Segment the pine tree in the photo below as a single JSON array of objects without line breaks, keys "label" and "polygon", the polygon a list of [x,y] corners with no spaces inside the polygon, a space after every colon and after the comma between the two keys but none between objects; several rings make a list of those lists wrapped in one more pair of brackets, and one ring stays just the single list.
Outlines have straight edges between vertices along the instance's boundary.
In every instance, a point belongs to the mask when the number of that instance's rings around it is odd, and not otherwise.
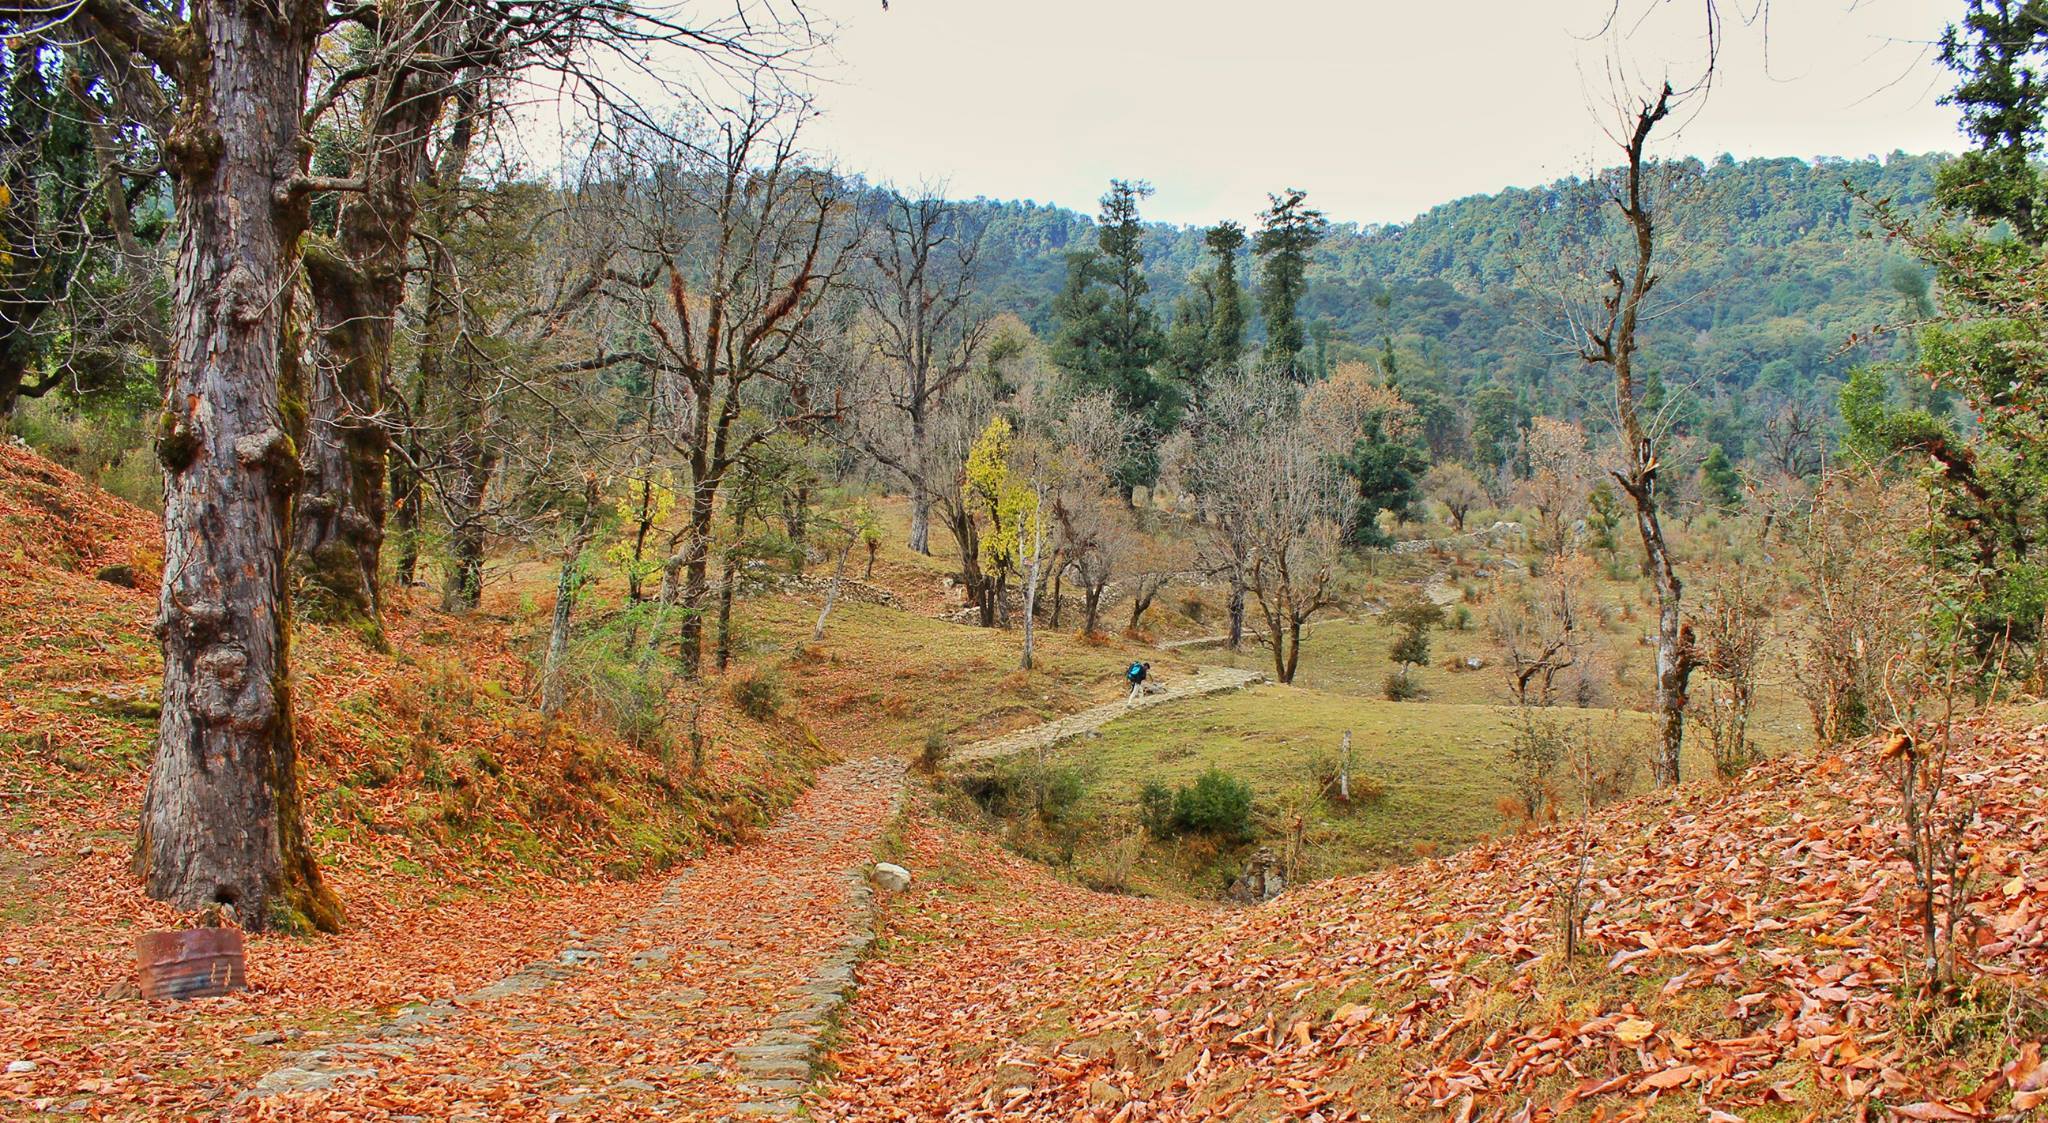
[{"label": "pine tree", "polygon": [[2022,242],[2039,247],[2048,236],[2048,224],[2042,219],[2044,178],[2032,160],[2041,149],[2044,113],[2048,113],[2048,82],[2039,71],[2048,49],[2048,5],[2038,0],[1971,0],[1960,24],[1948,26],[1941,40],[1940,60],[1959,75],[1958,85],[1942,102],[1960,108],[1963,128],[1978,145],[1946,165],[1937,173],[1937,197],[1945,204],[1987,220],[2007,222]]},{"label": "pine tree", "polygon": [[1144,274],[1143,227],[1138,203],[1153,190],[1141,181],[1112,180],[1110,191],[1102,197],[1097,252],[1069,255],[1067,282],[1053,306],[1058,325],[1052,357],[1077,389],[1109,393],[1123,410],[1140,421],[1140,438],[1114,475],[1127,498],[1134,487],[1150,483],[1157,475],[1156,443],[1175,423],[1181,399],[1175,384],[1153,366],[1164,357],[1166,341],[1145,298],[1150,288]]},{"label": "pine tree", "polygon": [[1215,259],[1211,282],[1212,304],[1208,338],[1208,351],[1212,363],[1234,363],[1243,353],[1246,321],[1242,289],[1238,279],[1238,255],[1248,241],[1243,226],[1226,220],[1204,234],[1204,243]]},{"label": "pine tree", "polygon": [[1712,448],[1702,464],[1701,473],[1702,490],[1709,504],[1724,511],[1732,511],[1740,506],[1742,496],[1740,479],[1725,449],[1716,443]]},{"label": "pine tree", "polygon": [[1298,307],[1305,289],[1308,254],[1326,235],[1329,222],[1321,211],[1305,206],[1305,191],[1290,188],[1283,194],[1272,195],[1254,243],[1255,252],[1262,260],[1260,304],[1267,335],[1267,354],[1275,368],[1304,381],[1308,372],[1299,367],[1299,356],[1308,339],[1299,317]]}]

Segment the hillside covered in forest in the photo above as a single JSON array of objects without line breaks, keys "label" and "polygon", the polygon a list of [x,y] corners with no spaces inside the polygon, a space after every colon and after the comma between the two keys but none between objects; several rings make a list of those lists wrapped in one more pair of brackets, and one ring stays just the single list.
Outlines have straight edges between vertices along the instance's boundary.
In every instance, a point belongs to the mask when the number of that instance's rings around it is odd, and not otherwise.
[{"label": "hillside covered in forest", "polygon": [[[1829,413],[1851,365],[1905,356],[1906,338],[1872,330],[1917,320],[1931,311],[1928,272],[1908,253],[1878,236],[1858,192],[1917,211],[1930,201],[1941,156],[1895,152],[1881,159],[1691,159],[1667,165],[1670,260],[1664,271],[1664,298],[1673,308],[1645,332],[1653,372],[1695,389],[1703,423],[1740,458],[1742,431],[1789,399]],[[1611,173],[1451,200],[1401,225],[1360,225],[1333,214],[1330,233],[1313,252],[1301,312],[1325,346],[1325,363],[1380,358],[1391,348],[1403,386],[1462,397],[1492,383],[1509,387],[1534,414],[1579,414],[1599,382],[1558,339],[1557,266],[1586,242],[1612,233]],[[992,302],[1049,336],[1069,253],[1095,247],[1095,219],[1054,204],[983,200],[964,205],[986,223],[980,263]],[[1147,280],[1163,319],[1204,264],[1203,227],[1149,224],[1144,241]]]}]

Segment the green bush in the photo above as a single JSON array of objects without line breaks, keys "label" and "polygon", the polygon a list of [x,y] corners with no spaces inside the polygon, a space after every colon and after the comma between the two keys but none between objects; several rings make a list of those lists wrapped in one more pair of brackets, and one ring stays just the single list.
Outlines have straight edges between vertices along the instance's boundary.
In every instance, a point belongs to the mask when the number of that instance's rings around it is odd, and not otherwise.
[{"label": "green bush", "polygon": [[1138,817],[1141,825],[1147,833],[1156,838],[1168,838],[1175,832],[1175,797],[1173,791],[1158,781],[1148,781],[1141,790],[1139,796]]},{"label": "green bush", "polygon": [[776,714],[782,701],[780,683],[771,672],[759,671],[742,675],[736,678],[729,689],[731,699],[747,716],[760,721],[768,720]]},{"label": "green bush", "polygon": [[1405,701],[1417,699],[1424,694],[1419,682],[1401,671],[1387,673],[1383,683],[1383,693],[1386,699],[1392,701]]},{"label": "green bush", "polygon": [[1180,788],[1175,792],[1173,821],[1179,830],[1238,840],[1250,837],[1253,795],[1250,786],[1213,766],[1198,778],[1193,785]]},{"label": "green bush", "polygon": [[1042,822],[1050,824],[1066,822],[1087,791],[1087,778],[1079,768],[1070,766],[1047,766],[1040,770],[1037,780],[1037,812]]},{"label": "green bush", "polygon": [[1088,775],[1076,766],[1044,763],[1031,754],[1023,754],[1004,762],[989,774],[965,774],[956,778],[955,783],[991,814],[1006,817],[1032,815],[1048,826],[1057,826],[1071,819],[1088,786]]}]

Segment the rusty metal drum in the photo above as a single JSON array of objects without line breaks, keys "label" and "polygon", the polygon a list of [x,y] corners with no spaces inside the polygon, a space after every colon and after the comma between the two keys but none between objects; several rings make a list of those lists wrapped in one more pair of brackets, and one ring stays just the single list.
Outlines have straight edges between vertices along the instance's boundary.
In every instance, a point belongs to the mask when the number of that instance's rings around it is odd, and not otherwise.
[{"label": "rusty metal drum", "polygon": [[136,938],[141,993],[147,998],[180,1000],[224,994],[246,988],[243,932],[234,928],[196,928],[183,930],[146,932]]}]

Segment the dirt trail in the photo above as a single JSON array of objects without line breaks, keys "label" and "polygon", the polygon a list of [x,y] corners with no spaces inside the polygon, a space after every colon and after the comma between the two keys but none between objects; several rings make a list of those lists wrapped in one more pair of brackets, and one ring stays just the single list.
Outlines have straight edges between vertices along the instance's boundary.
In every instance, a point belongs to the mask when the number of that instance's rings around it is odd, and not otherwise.
[{"label": "dirt trail", "polygon": [[711,855],[682,872],[654,908],[634,923],[572,944],[557,955],[465,996],[414,1008],[358,1040],[301,1054],[288,1066],[269,1073],[228,1113],[235,1118],[294,1118],[505,1120],[787,1117],[795,1112],[831,1017],[847,996],[853,965],[874,933],[865,868],[902,795],[903,767],[897,759],[865,758],[836,765],[754,844]]},{"label": "dirt trail", "polygon": [[1093,731],[1134,710],[1200,696],[1244,688],[1264,679],[1262,671],[1216,667],[1204,669],[1192,676],[1163,684],[1160,692],[1145,695],[1135,702],[1116,701],[1102,704],[1057,720],[975,743],[951,755],[949,761],[956,763],[990,759],[1053,745]]},{"label": "dirt trail", "polygon": [[[754,844],[713,854],[677,875],[658,903],[635,921],[607,932],[582,933],[558,954],[457,998],[413,1007],[356,1039],[303,1052],[254,1083],[227,1115],[237,1119],[302,1118],[500,1120],[785,1118],[797,1114],[831,1024],[852,988],[854,966],[874,937],[874,909],[865,875],[875,848],[904,797],[904,764],[891,758],[861,758],[834,766]],[[986,758],[1079,736],[1135,709],[1237,688],[1261,680],[1259,672],[1212,667],[1131,704],[1114,702],[969,747],[962,759]]]}]

